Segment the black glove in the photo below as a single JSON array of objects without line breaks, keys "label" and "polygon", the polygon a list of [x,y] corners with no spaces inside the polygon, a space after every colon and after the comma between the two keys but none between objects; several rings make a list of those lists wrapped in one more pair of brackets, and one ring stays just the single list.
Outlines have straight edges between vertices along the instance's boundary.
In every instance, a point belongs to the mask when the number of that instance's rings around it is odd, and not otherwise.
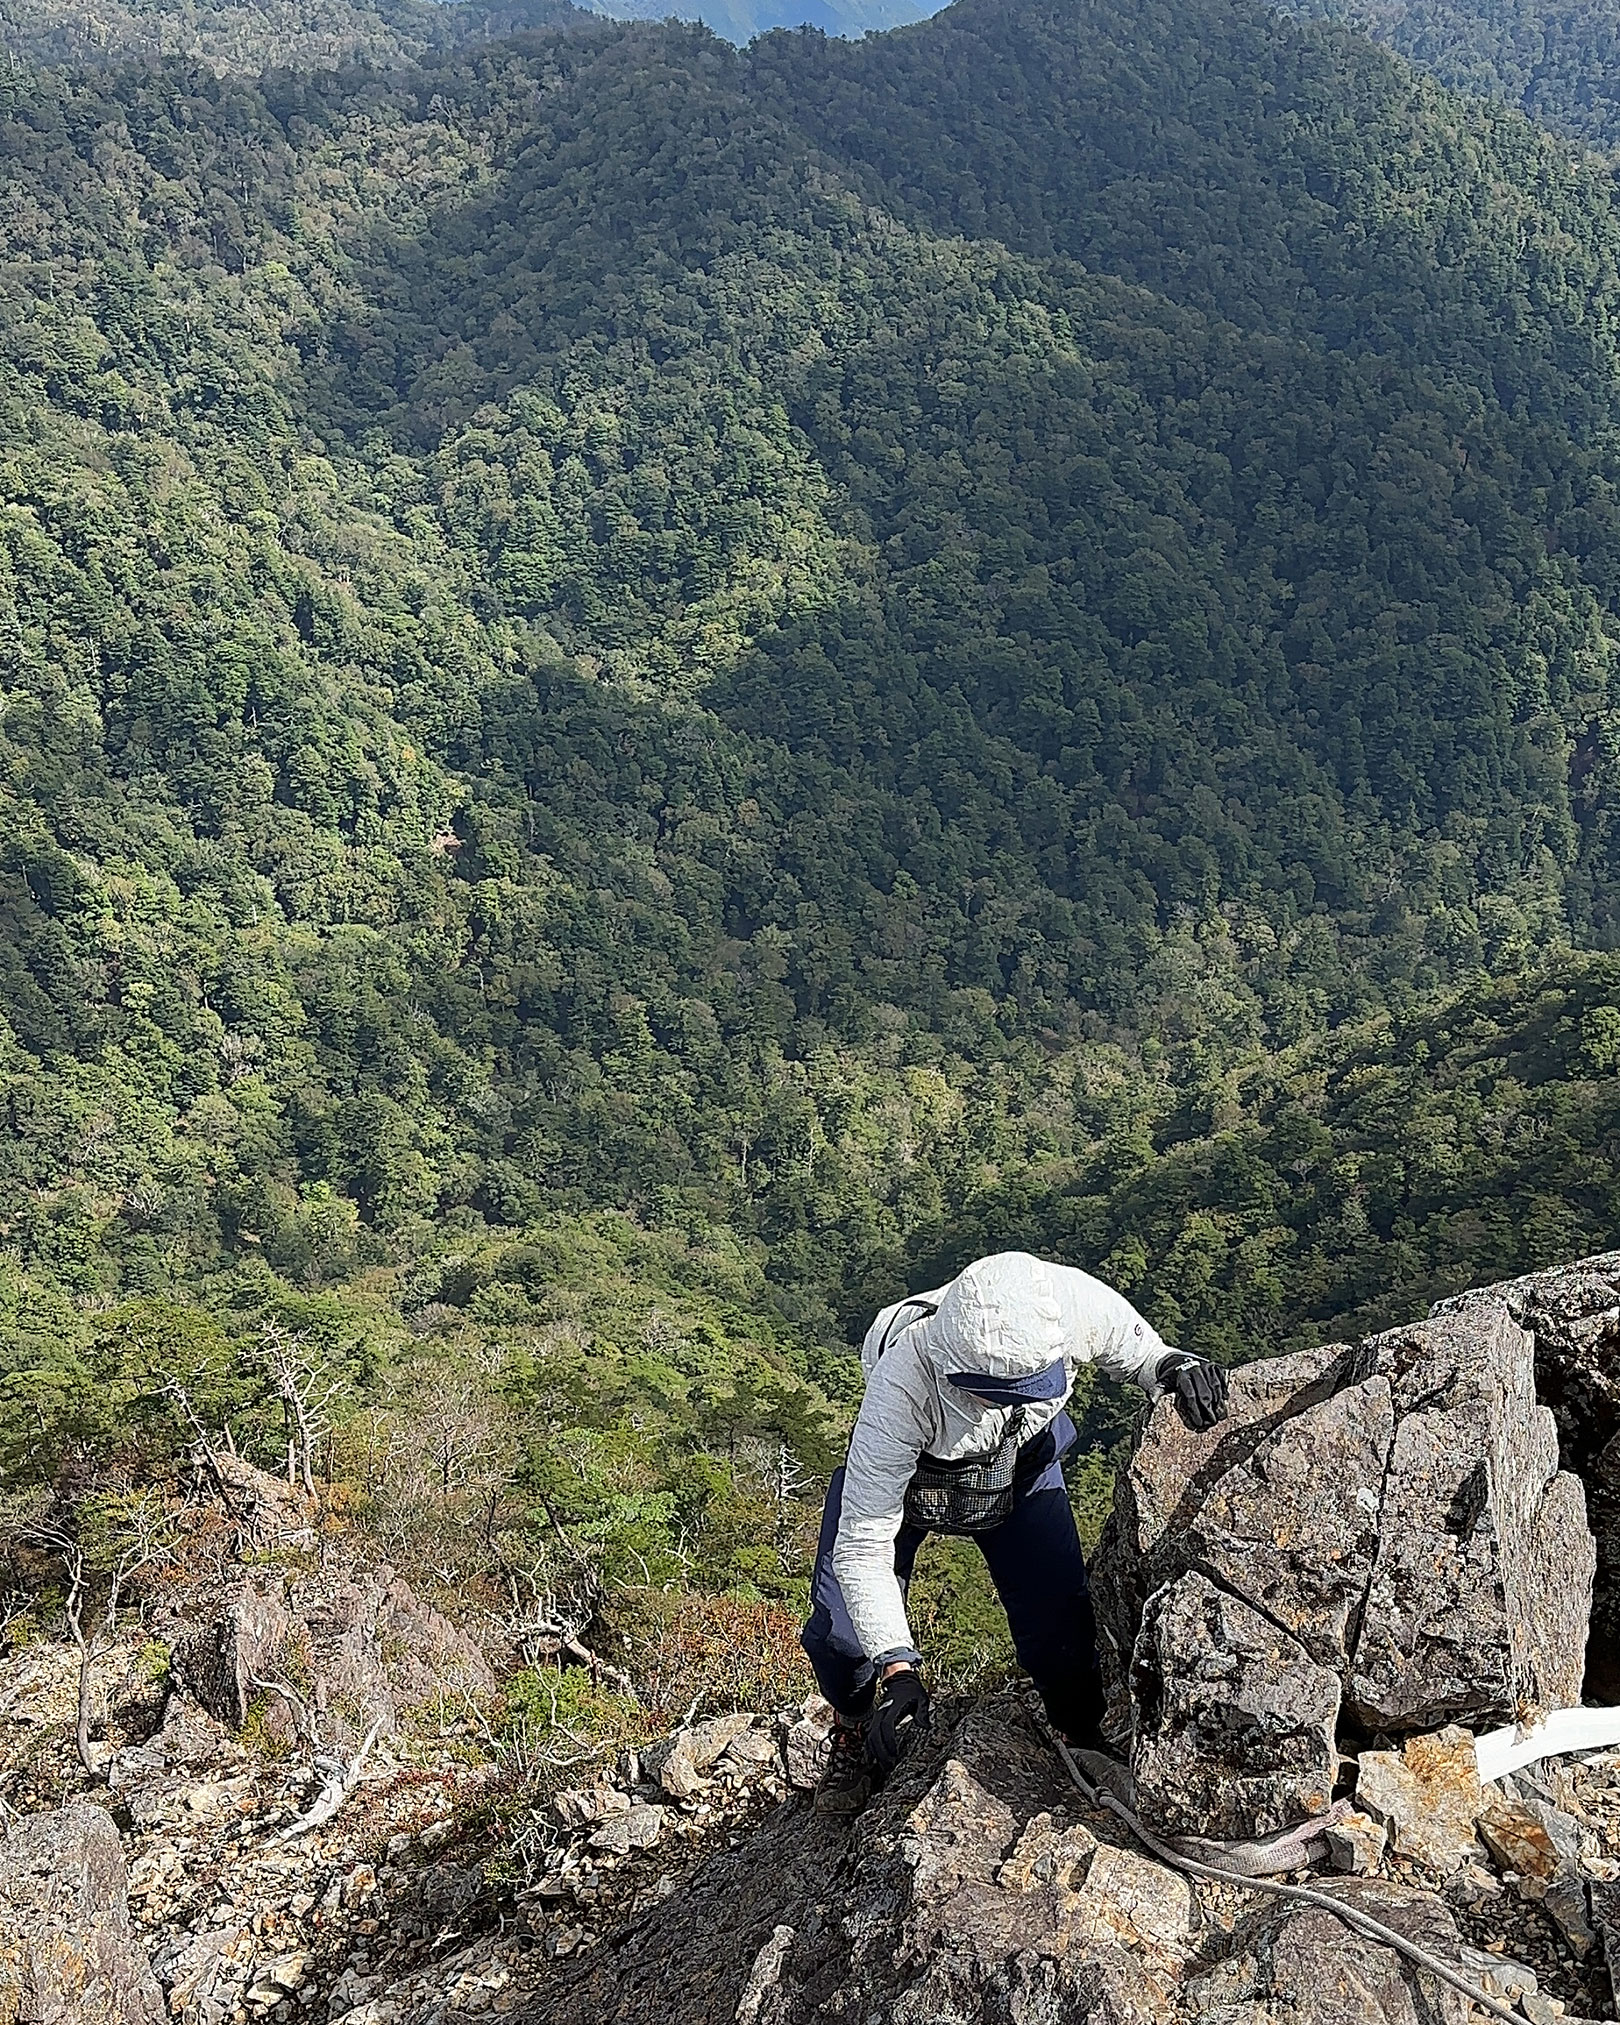
[{"label": "black glove", "polygon": [[1223,1369],[1208,1360],[1190,1353],[1175,1351],[1160,1359],[1155,1371],[1155,1382],[1173,1392],[1178,1410],[1185,1423],[1195,1431],[1206,1431],[1227,1416],[1227,1377]]},{"label": "black glove", "polygon": [[883,1679],[866,1731],[866,1749],[873,1768],[886,1779],[928,1725],[930,1701],[919,1674],[906,1668]]}]

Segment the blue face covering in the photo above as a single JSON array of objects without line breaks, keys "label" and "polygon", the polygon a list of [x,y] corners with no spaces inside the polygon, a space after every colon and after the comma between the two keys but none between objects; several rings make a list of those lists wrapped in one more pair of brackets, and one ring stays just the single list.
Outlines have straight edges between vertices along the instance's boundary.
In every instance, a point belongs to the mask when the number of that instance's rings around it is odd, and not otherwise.
[{"label": "blue face covering", "polygon": [[1065,1360],[1060,1358],[1036,1372],[1016,1377],[995,1376],[979,1372],[960,1372],[948,1374],[949,1383],[995,1406],[1033,1403],[1062,1397],[1068,1389],[1069,1382]]}]

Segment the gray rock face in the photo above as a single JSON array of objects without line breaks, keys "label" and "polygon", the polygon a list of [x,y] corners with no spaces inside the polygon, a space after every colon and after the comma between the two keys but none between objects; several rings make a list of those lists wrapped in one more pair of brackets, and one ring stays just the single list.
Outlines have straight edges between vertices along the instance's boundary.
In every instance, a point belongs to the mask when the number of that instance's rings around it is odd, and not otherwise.
[{"label": "gray rock face", "polygon": [[564,2025],[803,2025],[840,2018],[876,2025],[1075,2025],[1092,2017],[1119,2025],[1151,2025],[1175,2014],[1175,1986],[1195,1946],[1191,1897],[1184,1879],[1134,1850],[1107,1817],[1086,1815],[1058,1760],[1011,1697],[977,1705],[938,1708],[931,1734],[852,1828],[816,1818],[801,1801],[785,1806],[741,1846],[716,1857],[625,1936],[549,1986],[526,2018]]},{"label": "gray rock face", "polygon": [[[396,1727],[398,1715],[457,1680],[472,1694],[491,1692],[495,1677],[477,1644],[424,1602],[390,1569],[292,1570],[260,1565],[220,1583],[208,1609],[192,1592],[174,1622],[159,1625],[172,1639],[174,1678],[218,1721],[239,1730],[254,1712],[266,1738],[281,1744],[356,1745],[378,1717],[386,1735]],[[279,1512],[294,1496],[274,1478],[232,1459],[232,1493],[243,1504],[257,1483],[256,1512]]]},{"label": "gray rock face", "polygon": [[[1577,1700],[1595,1557],[1579,1480],[1560,1470],[1555,1420],[1536,1400],[1534,1346],[1503,1301],[1483,1296],[1413,1328],[1247,1367],[1233,1374],[1230,1420],[1201,1436],[1184,1428],[1169,1401],[1159,1401],[1128,1472],[1094,1572],[1107,1666],[1136,1707],[1139,1794],[1163,1829],[1249,1837],[1306,1818],[1326,1802],[1322,1766],[1341,1712],[1365,1729],[1407,1735],[1459,1720],[1481,1727]],[[1226,1826],[1198,1829],[1189,1818],[1207,1806]]]},{"label": "gray rock face", "polygon": [[1187,1429],[1169,1401],[1158,1402],[1131,1465],[1117,1480],[1114,1511],[1100,1542],[1092,1569],[1101,1661],[1111,1694],[1123,1694],[1147,1596],[1190,1566],[1185,1543],[1211,1489],[1231,1470],[1243,1468],[1269,1435],[1332,1395],[1348,1350],[1336,1344],[1240,1367],[1230,1374],[1228,1418],[1204,1434]]},{"label": "gray rock face", "polygon": [[[687,1876],[678,1892],[577,1967],[565,1966],[514,2015],[522,2025],[887,2025],[1284,2025],[1461,2025],[1467,2010],[1387,1949],[1355,1937],[1331,1915],[1263,1904],[1232,1933],[1197,1909],[1187,1880],[1134,1847],[1110,1816],[1087,1811],[1019,1702],[1009,1696],[972,1707],[938,1706],[932,1733],[852,1828],[817,1820],[800,1800],[785,1806],[750,1837]],[[1453,1962],[1462,1954],[1454,1926],[1438,1899],[1371,1880],[1341,1879],[1331,1887]]]},{"label": "gray rock face", "polygon": [[1338,1676],[1313,1661],[1303,1645],[1275,1623],[1198,1573],[1189,1573],[1154,1594],[1137,1644],[1132,1683],[1137,1719],[1132,1761],[1139,1810],[1161,1829],[1173,1834],[1238,1839],[1274,1833],[1321,1812],[1329,1805],[1336,1773],[1335,1726],[1340,1700]]},{"label": "gray rock face", "polygon": [[1580,1698],[1582,1647],[1591,1603],[1594,1556],[1579,1480],[1560,1471],[1553,1415],[1535,1402],[1534,1344],[1500,1301],[1482,1297],[1465,1309],[1373,1339],[1364,1348],[1390,1376],[1399,1413],[1379,1519],[1380,1543],[1358,1641],[1346,1654],[1351,1705],[1367,1727],[1394,1733],[1429,1729],[1454,1717],[1484,1724],[1514,1719],[1524,1709],[1565,1707]]},{"label": "gray rock face", "polygon": [[1395,1427],[1389,1380],[1377,1375],[1305,1408],[1266,1437],[1248,1459],[1215,1482],[1189,1530],[1188,1557],[1236,1595],[1249,1599],[1295,1637],[1315,1659],[1336,1671],[1351,1642],[1378,1552],[1380,1499]]},{"label": "gray rock face", "polygon": [[1533,1338],[1537,1397],[1554,1415],[1563,1462],[1584,1484],[1588,1519],[1595,1537],[1597,1564],[1585,1676],[1585,1698],[1605,1705],[1620,1702],[1620,1253],[1610,1253],[1439,1303],[1435,1315],[1465,1315],[1483,1299],[1499,1301]]},{"label": "gray rock face", "polygon": [[[1474,2013],[1464,1997],[1385,1946],[1357,1934],[1324,1909],[1285,1906],[1261,1918],[1238,1951],[1187,1987],[1186,1999],[1194,2015],[1228,2025],[1404,2025],[1463,2025]],[[1350,1877],[1322,1887],[1453,1965],[1461,1956],[1460,1938],[1450,1915],[1439,1898],[1395,1884]]]},{"label": "gray rock face", "polygon": [[160,1990],[129,1919],[127,1869],[114,1820],[100,1807],[79,1803],[21,1820],[0,1839],[0,2019],[25,2021],[25,2025],[160,2025],[165,2015]]}]

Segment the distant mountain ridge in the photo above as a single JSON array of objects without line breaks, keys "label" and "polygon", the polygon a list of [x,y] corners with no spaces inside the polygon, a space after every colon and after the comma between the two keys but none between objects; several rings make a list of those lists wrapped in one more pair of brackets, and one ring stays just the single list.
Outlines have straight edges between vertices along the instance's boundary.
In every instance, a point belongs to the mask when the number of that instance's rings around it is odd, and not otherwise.
[{"label": "distant mountain ridge", "polygon": [[597,18],[655,23],[669,18],[702,23],[737,45],[777,28],[811,27],[832,36],[857,37],[923,19],[933,9],[910,0],[593,0],[578,9],[568,0],[0,0],[0,48],[25,61],[54,64],[168,57],[192,57],[218,69],[255,74],[266,68],[312,68],[357,61],[393,63],[542,27],[581,25]]},{"label": "distant mountain ridge", "polygon": [[857,38],[923,20],[938,10],[934,5],[910,0],[587,0],[593,11],[615,19],[655,21],[670,18],[701,22],[739,46],[775,29],[813,28],[832,36]]},{"label": "distant mountain ridge", "polygon": [[1302,18],[1338,22],[1368,35],[1455,89],[1503,101],[1557,132],[1604,149],[1620,145],[1620,8],[1611,0],[1281,0],[1285,10]]},{"label": "distant mountain ridge", "polygon": [[439,0],[0,0],[0,46],[16,60],[44,64],[100,62],[176,57],[197,59],[217,70],[256,74],[267,68],[317,68],[354,61],[395,62],[536,28],[588,24],[594,17],[563,0],[459,0],[459,4],[439,4]]}]

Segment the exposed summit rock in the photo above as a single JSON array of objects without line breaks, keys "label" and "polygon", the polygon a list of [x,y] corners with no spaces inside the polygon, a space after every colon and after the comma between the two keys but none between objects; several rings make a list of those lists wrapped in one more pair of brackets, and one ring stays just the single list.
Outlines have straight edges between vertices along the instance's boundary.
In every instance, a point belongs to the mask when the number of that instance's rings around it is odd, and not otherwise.
[{"label": "exposed summit rock", "polygon": [[1277,1832],[1327,1808],[1336,1777],[1335,1723],[1339,1706],[1339,1681],[1276,1623],[1195,1571],[1166,1586],[1150,1599],[1133,1670],[1136,1722],[1133,1771],[1139,1793],[1154,1796],[1156,1824],[1172,1834],[1238,1839]]},{"label": "exposed summit rock", "polygon": [[1597,1570],[1587,1650],[1585,1694],[1596,1703],[1620,1703],[1620,1253],[1611,1253],[1460,1296],[1438,1305],[1436,1315],[1468,1316],[1482,1301],[1500,1302],[1533,1337],[1537,1396],[1554,1415],[1563,1462],[1585,1486],[1587,1514],[1596,1542]]},{"label": "exposed summit rock", "polygon": [[1203,1434],[1187,1429],[1168,1400],[1158,1403],[1130,1466],[1117,1481],[1114,1512],[1099,1546],[1092,1572],[1104,1670],[1113,1691],[1123,1692],[1146,1600],[1154,1590],[1188,1570],[1187,1540],[1211,1492],[1231,1472],[1245,1470],[1270,1435],[1333,1396],[1348,1353],[1343,1346],[1326,1346],[1241,1367],[1230,1373],[1227,1419]]},{"label": "exposed summit rock", "polygon": [[[665,1903],[535,1998],[521,2019],[560,2025],[828,2025],[839,2018],[877,2025],[1159,2025],[1174,2019],[1215,2018],[1230,2025],[1385,2025],[1460,2025],[1467,2007],[1391,1950],[1353,1935],[1328,1913],[1266,1906],[1235,1928],[1210,1919],[1184,1877],[1136,1849],[1111,1816],[1087,1810],[1021,1702],[1007,1697],[939,1713],[933,1733],[850,1831],[789,1804],[740,1847],[716,1856]],[[1329,1885],[1453,1962],[1461,1960],[1457,1930],[1437,1897],[1382,1881],[1343,1878]]]},{"label": "exposed summit rock", "polygon": [[1230,1419],[1197,1435],[1161,1400],[1120,1489],[1095,1574],[1108,1670],[1134,1701],[1138,1795],[1148,1815],[1168,1832],[1191,1832],[1198,1815],[1232,1838],[1267,1833],[1318,1813],[1334,1785],[1334,1735],[1344,1721],[1363,1733],[1412,1734],[1458,1720],[1482,1726],[1578,1701],[1595,1557],[1579,1479],[1561,1470],[1554,1416],[1535,1399],[1535,1344],[1502,1300],[1483,1295],[1414,1327],[1249,1366],[1233,1374]]},{"label": "exposed summit rock", "polygon": [[1536,1402],[1533,1341],[1501,1302],[1482,1296],[1472,1307],[1372,1339],[1357,1352],[1390,1373],[1398,1415],[1378,1520],[1378,1555],[1356,1639],[1345,1651],[1349,1700],[1366,1728],[1394,1733],[1426,1730],[1453,1718],[1484,1725],[1579,1702],[1595,1560],[1580,1480],[1561,1470],[1553,1415]]},{"label": "exposed summit rock", "polygon": [[[1325,1908],[1283,1906],[1260,1915],[1244,1935],[1244,1943],[1188,1988],[1186,1996],[1191,2015],[1227,2025],[1395,2025],[1464,2025],[1475,2013],[1461,1993],[1413,1968],[1395,1951],[1348,1928]],[[1429,1894],[1383,1880],[1341,1879],[1333,1893],[1443,1960],[1456,1964],[1460,1953],[1455,1926],[1440,1901]]]}]

